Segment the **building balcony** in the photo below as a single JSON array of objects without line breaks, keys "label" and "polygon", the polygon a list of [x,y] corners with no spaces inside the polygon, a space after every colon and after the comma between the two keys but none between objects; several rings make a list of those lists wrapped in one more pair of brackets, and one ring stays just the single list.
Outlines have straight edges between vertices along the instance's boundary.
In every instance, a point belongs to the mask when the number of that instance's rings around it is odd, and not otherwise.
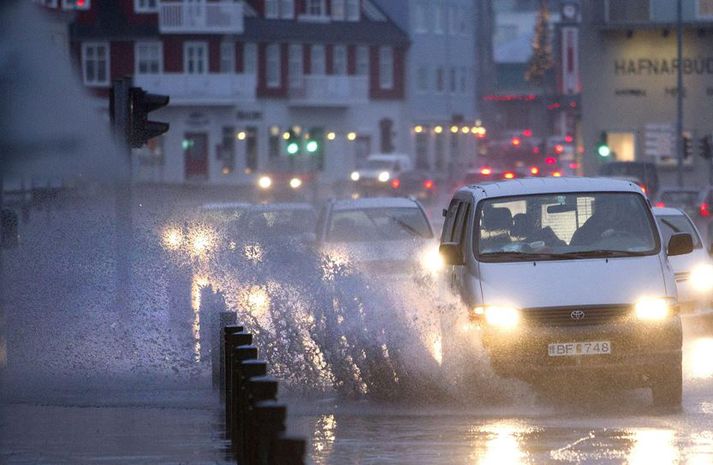
[{"label": "building balcony", "polygon": [[364,76],[306,75],[301,78],[299,82],[291,83],[289,92],[290,104],[294,106],[348,106],[354,104],[367,103],[369,98],[369,84],[368,77]]},{"label": "building balcony", "polygon": [[256,74],[197,74],[176,73],[172,74],[134,75],[134,84],[150,92],[159,94],[170,95],[170,105],[233,105],[237,102],[254,102],[256,98]]},{"label": "building balcony", "polygon": [[182,1],[178,2],[160,1],[159,10],[159,31],[163,33],[222,34],[239,34],[243,33],[244,28],[242,3],[226,2],[188,2]]}]

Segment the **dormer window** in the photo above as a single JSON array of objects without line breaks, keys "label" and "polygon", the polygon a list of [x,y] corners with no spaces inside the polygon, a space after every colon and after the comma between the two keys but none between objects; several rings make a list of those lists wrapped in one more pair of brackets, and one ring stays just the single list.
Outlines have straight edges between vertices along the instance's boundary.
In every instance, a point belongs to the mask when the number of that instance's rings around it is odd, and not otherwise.
[{"label": "dormer window", "polygon": [[306,0],[306,14],[309,16],[321,17],[326,15],[326,9],[325,0]]},{"label": "dormer window", "polygon": [[136,13],[154,13],[158,11],[158,0],[134,0],[134,8]]},{"label": "dormer window", "polygon": [[294,0],[265,0],[265,17],[269,19],[290,19],[294,18]]}]

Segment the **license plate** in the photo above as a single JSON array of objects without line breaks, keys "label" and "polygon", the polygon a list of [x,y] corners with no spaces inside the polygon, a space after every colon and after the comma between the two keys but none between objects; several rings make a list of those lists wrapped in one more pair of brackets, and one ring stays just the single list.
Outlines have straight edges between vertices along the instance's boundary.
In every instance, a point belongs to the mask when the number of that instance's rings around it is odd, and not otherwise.
[{"label": "license plate", "polygon": [[554,343],[548,344],[548,355],[553,357],[562,356],[600,355],[611,354],[612,348],[610,341],[590,341],[586,342]]}]

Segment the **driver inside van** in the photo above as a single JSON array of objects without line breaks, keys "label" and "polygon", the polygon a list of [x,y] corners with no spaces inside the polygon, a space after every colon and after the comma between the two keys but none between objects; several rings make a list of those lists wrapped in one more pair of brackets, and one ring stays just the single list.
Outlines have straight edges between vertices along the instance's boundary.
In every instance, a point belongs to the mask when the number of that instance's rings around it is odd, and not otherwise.
[{"label": "driver inside van", "polygon": [[609,238],[618,237],[639,238],[641,233],[641,225],[631,218],[639,216],[629,214],[631,205],[624,201],[617,195],[601,195],[595,199],[593,204],[594,212],[590,218],[576,230],[569,245],[578,246],[595,244]]}]

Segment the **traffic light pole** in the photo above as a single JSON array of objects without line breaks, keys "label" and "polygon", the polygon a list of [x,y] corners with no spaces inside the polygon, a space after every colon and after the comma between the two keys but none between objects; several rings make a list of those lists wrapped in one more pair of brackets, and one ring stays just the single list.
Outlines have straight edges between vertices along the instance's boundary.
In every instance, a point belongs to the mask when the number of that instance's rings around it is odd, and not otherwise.
[{"label": "traffic light pole", "polygon": [[676,103],[677,107],[676,126],[677,169],[677,183],[678,187],[683,187],[683,163],[684,157],[683,134],[683,90],[682,54],[683,56],[682,47],[683,40],[682,21],[682,0],[677,0],[677,20],[676,27],[677,49],[677,82]]},{"label": "traffic light pole", "polygon": [[132,170],[131,149],[127,141],[130,107],[129,96],[131,85],[131,79],[125,78],[114,82],[111,102],[113,123],[118,142],[126,151],[126,157],[119,161],[120,165],[128,162],[126,169],[122,169],[114,184],[115,214],[115,257],[116,263],[115,276],[116,280],[115,299],[115,310],[120,314],[127,315],[130,306],[132,233]]}]

